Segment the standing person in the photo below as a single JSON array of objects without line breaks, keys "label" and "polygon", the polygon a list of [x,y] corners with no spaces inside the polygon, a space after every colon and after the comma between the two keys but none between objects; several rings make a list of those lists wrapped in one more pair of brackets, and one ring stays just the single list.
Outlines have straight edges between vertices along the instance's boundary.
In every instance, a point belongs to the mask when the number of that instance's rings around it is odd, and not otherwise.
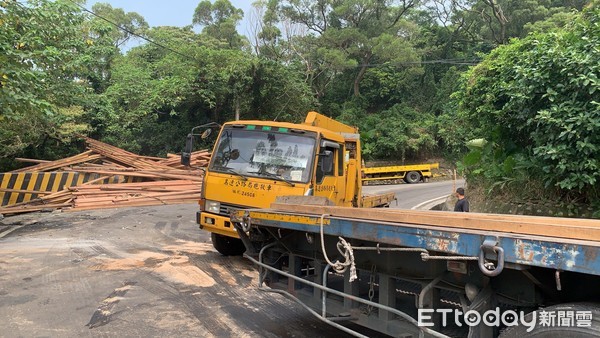
[{"label": "standing person", "polygon": [[465,193],[464,188],[460,187],[461,188],[457,188],[456,193],[458,200],[456,204],[455,205],[454,211],[459,212],[469,212],[469,203],[467,199],[465,197]]}]

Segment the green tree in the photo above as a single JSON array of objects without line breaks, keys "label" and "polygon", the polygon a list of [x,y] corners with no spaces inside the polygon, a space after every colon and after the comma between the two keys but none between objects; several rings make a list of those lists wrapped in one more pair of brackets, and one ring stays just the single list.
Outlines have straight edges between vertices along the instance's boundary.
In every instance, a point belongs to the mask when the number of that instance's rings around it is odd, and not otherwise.
[{"label": "green tree", "polygon": [[459,27],[475,42],[479,41],[487,45],[494,46],[507,43],[513,37],[524,37],[529,31],[528,26],[536,22],[542,21],[558,13],[569,13],[572,9],[581,10],[589,1],[582,0],[568,1],[544,0],[458,0],[449,2],[442,0],[433,0],[431,8],[446,25],[450,23],[455,27]]},{"label": "green tree", "polygon": [[282,38],[282,32],[279,26],[280,22],[280,14],[278,9],[279,5],[279,0],[258,0],[253,2],[253,11],[250,15],[250,22],[251,38],[253,45],[254,52],[258,55],[274,60],[282,61],[285,56],[286,52],[285,42]]},{"label": "green tree", "polygon": [[462,90],[458,94],[461,112],[477,135],[488,141],[481,150],[476,150],[465,159],[467,165],[471,165],[470,179],[480,180],[487,185],[513,181],[517,184],[523,184],[519,179],[541,180],[549,187],[554,187],[564,196],[591,204],[600,198],[600,81],[598,77],[600,69],[600,53],[597,47],[600,43],[600,9],[592,8],[584,12],[570,27],[550,33],[535,34],[496,49],[479,65],[466,74]]},{"label": "green tree", "polygon": [[[453,123],[467,119],[462,113],[457,110],[456,103],[450,99],[451,93],[458,90],[460,74],[468,69],[468,65],[475,62],[494,48],[512,38],[523,38],[530,32],[546,32],[563,26],[568,22],[572,22],[575,14],[572,9],[581,8],[586,1],[562,1],[540,0],[515,1],[509,0],[481,1],[462,0],[457,1],[431,0],[412,18],[418,24],[420,32],[415,46],[420,50],[425,64],[422,77],[416,81],[412,90],[415,94],[413,104],[421,110],[431,112],[437,116],[435,125],[438,143],[441,151],[452,158],[460,157],[466,150],[465,141],[474,137],[472,131],[463,123]],[[443,60],[438,63],[426,63],[430,61]]]},{"label": "green tree", "polygon": [[135,12],[126,12],[120,8],[113,8],[109,3],[96,3],[92,6],[92,10],[97,16],[90,18],[91,25],[97,25],[97,39],[101,36],[107,36],[111,41],[115,47],[121,47],[132,39],[136,39],[138,35],[142,35],[149,27],[144,18],[139,14]]},{"label": "green tree", "polygon": [[137,39],[136,35],[143,35],[148,28],[148,25],[143,17],[137,13],[133,12],[126,12],[120,8],[113,8],[110,4],[102,3],[97,3],[93,5],[92,10],[97,16],[90,15],[88,19],[84,23],[84,28],[90,38],[86,41],[89,45],[88,71],[87,78],[96,92],[100,93],[104,91],[109,82],[111,74],[111,67],[114,59],[121,55],[120,48],[133,39]]},{"label": "green tree", "polygon": [[360,85],[371,64],[414,62],[418,60],[417,55],[413,51],[409,38],[412,33],[411,28],[403,19],[417,2],[412,0],[396,2],[341,0],[315,1],[297,0],[290,0],[283,3],[281,7],[282,14],[293,22],[303,25],[311,33],[299,38],[304,51],[308,74],[314,78],[317,96],[322,96],[324,89],[339,72],[354,69],[352,88],[354,96],[360,96]]},{"label": "green tree", "polygon": [[[147,44],[132,48],[126,55],[113,60],[111,81],[105,92],[100,95],[97,115],[98,135],[108,142],[131,150],[149,154],[157,154],[180,150],[175,147],[179,142],[171,136],[177,133],[184,134],[178,128],[185,129],[189,127],[186,114],[195,103],[191,95],[194,91],[193,85],[197,75],[197,64],[196,57],[202,53],[202,48],[197,44],[198,36],[188,27],[183,28],[169,27],[157,27],[147,31],[147,36],[158,44]],[[152,131],[153,127],[164,131],[167,124],[173,128],[164,136]]]},{"label": "green tree", "polygon": [[0,1],[0,144],[0,157],[6,157],[18,153],[26,148],[39,145],[49,138],[57,139],[63,141],[73,134],[88,129],[82,120],[84,99],[89,85],[78,75],[86,71],[85,56],[90,44],[81,33],[81,26],[85,18],[73,3],[65,1],[31,0],[25,5],[13,0]]},{"label": "green tree", "polygon": [[302,80],[300,74],[278,63],[251,55],[248,51],[230,49],[211,44],[212,39],[203,34],[197,35],[189,26],[184,28],[168,27],[156,27],[147,31],[147,36],[158,44],[147,44],[131,49],[125,56],[115,59],[109,88],[99,97],[102,104],[98,104],[97,124],[103,126],[99,136],[110,143],[145,154],[161,154],[179,151],[183,138],[193,126],[211,121],[222,123],[234,119],[295,119],[298,113],[303,114],[310,106],[312,99],[309,89]]},{"label": "green tree", "polygon": [[361,133],[361,139],[363,143],[363,155],[368,158],[382,158],[402,162],[427,158],[435,148],[435,141],[431,126],[432,116],[423,116],[423,114],[404,104],[397,104],[379,114],[370,114],[362,117],[360,103],[354,102],[354,109],[346,109],[340,118],[347,123],[358,126]]},{"label": "green tree", "polygon": [[241,21],[244,15],[243,11],[233,6],[229,0],[217,0],[213,3],[209,0],[203,0],[198,5],[195,10],[193,17],[193,25],[203,25],[203,33],[220,41],[225,41],[230,48],[238,49],[245,45],[245,38],[238,33],[236,29],[237,24]]}]

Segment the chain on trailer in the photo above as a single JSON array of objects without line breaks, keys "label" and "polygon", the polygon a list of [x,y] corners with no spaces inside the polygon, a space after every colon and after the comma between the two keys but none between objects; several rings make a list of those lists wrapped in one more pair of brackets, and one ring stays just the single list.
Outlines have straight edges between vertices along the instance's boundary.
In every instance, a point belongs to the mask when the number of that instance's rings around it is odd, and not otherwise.
[{"label": "chain on trailer", "polygon": [[[497,276],[504,269],[504,252],[503,248],[497,246],[497,241],[491,240],[486,240],[481,246],[479,256],[455,256],[431,255],[428,250],[421,248],[398,248],[380,247],[379,243],[373,247],[354,247],[342,237],[338,237],[339,241],[336,246],[341,255],[344,257],[344,261],[337,260],[333,262],[330,260],[326,252],[324,242],[324,219],[331,216],[323,213],[320,217],[320,228],[321,248],[325,259],[337,273],[344,274],[349,266],[350,272],[349,283],[357,279],[356,268],[354,258],[354,250],[365,251],[376,251],[379,255],[382,251],[393,252],[419,252],[423,261],[434,260],[461,261],[477,261],[481,271],[487,276]],[[497,265],[486,260],[486,253],[493,253],[497,254]]]},{"label": "chain on trailer", "polygon": [[[319,229],[321,241],[321,249],[326,262],[331,265],[335,272],[342,274],[350,267],[349,281],[352,282],[357,279],[356,267],[354,257],[354,250],[365,251],[376,251],[379,255],[382,251],[393,252],[419,252],[423,261],[436,260],[459,261],[478,261],[478,265],[482,273],[487,276],[491,277],[499,275],[503,271],[504,265],[504,252],[503,248],[498,246],[498,241],[493,239],[486,239],[480,247],[480,251],[479,256],[461,256],[431,255],[427,249],[419,248],[400,248],[380,247],[379,243],[374,247],[353,247],[350,243],[340,236],[336,246],[340,254],[344,257],[344,261],[336,260],[335,262],[331,261],[327,254],[324,243],[324,218],[332,216],[328,214],[322,214],[320,217]],[[245,232],[249,231],[252,225],[249,215],[245,215],[240,223],[241,230]],[[487,254],[494,254],[497,256],[496,263],[491,262],[486,259]],[[279,237],[281,237],[280,230],[278,228]]]},{"label": "chain on trailer", "polygon": [[[374,288],[375,282],[375,278],[377,271],[376,265],[373,264],[371,269],[371,273],[369,279],[369,288],[368,295],[369,301],[373,302],[373,300],[375,293]],[[370,316],[374,308],[373,306],[367,305],[367,309],[366,313],[369,317]]]}]

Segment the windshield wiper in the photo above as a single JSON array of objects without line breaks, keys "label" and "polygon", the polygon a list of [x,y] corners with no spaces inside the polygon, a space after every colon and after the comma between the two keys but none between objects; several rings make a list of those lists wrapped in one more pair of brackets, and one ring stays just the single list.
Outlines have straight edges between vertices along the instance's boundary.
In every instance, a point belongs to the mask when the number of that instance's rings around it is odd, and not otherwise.
[{"label": "windshield wiper", "polygon": [[227,172],[235,175],[241,177],[243,181],[246,181],[248,179],[247,176],[244,175],[234,170],[233,168],[221,166],[216,166],[215,169],[219,170],[223,170]]},{"label": "windshield wiper", "polygon": [[259,175],[266,176],[278,179],[285,182],[286,183],[293,187],[295,187],[295,183],[279,175],[270,173],[268,172],[253,172],[251,173],[255,173]]}]

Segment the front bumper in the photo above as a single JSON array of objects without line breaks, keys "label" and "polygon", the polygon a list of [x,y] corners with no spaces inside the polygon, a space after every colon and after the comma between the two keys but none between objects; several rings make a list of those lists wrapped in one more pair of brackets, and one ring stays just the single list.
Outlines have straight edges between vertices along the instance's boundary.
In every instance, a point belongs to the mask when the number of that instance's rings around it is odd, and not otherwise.
[{"label": "front bumper", "polygon": [[239,238],[239,237],[229,217],[211,213],[201,211],[197,211],[196,216],[196,221],[199,225],[201,229],[211,232],[230,237]]}]

